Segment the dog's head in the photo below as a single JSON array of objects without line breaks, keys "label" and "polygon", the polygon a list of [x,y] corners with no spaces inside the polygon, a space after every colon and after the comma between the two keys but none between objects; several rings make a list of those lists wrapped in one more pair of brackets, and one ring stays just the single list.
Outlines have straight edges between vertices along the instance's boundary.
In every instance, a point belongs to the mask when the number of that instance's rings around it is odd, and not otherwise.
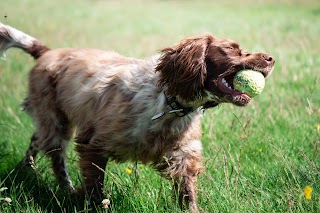
[{"label": "dog's head", "polygon": [[236,72],[247,69],[259,71],[266,77],[271,74],[275,62],[272,56],[262,53],[250,53],[242,50],[236,42],[228,39],[222,39],[216,38],[211,35],[202,36],[189,38],[184,40],[174,47],[163,49],[156,70],[160,72],[160,84],[167,85],[167,91],[170,95],[177,96],[187,101],[194,101],[205,96],[209,96],[211,100],[217,103],[229,102],[239,106],[245,106],[250,102],[251,98],[246,94],[233,89],[233,79]]}]

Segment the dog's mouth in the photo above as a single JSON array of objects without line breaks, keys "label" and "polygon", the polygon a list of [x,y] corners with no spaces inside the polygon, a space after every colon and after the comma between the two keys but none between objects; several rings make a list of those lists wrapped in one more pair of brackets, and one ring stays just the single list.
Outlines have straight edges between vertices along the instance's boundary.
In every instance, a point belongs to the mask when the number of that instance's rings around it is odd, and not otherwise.
[{"label": "dog's mouth", "polygon": [[235,90],[233,84],[233,80],[236,73],[237,72],[232,72],[234,73],[228,74],[229,73],[220,76],[217,80],[217,86],[220,91],[224,94],[224,96],[227,100],[228,101],[236,105],[241,106],[245,106],[250,103],[251,99],[250,96],[245,93],[241,91]]},{"label": "dog's mouth", "polygon": [[226,99],[226,101],[234,104],[238,106],[245,106],[249,104],[251,100],[251,97],[247,94],[245,92],[234,89],[233,80],[237,72],[248,69],[260,72],[265,76],[263,77],[267,77],[268,74],[265,73],[271,73],[271,69],[266,72],[266,69],[257,69],[249,68],[250,67],[235,71],[226,72],[220,75],[217,79],[217,86],[219,90],[223,93],[223,99]]}]

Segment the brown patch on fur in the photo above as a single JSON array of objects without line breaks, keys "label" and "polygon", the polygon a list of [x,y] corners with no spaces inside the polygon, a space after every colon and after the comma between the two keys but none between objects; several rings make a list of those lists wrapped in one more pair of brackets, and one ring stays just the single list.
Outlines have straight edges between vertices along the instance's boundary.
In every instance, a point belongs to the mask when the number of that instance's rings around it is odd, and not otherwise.
[{"label": "brown patch on fur", "polygon": [[31,55],[34,59],[38,59],[40,57],[45,53],[51,49],[37,41],[34,41],[32,47],[31,47],[27,49],[24,50]]},{"label": "brown patch on fur", "polygon": [[79,144],[89,144],[90,140],[91,140],[95,133],[95,129],[92,127],[88,128],[85,131],[79,132],[75,140],[76,143]]},{"label": "brown patch on fur", "polygon": [[205,36],[190,38],[184,40],[177,45],[170,48],[166,48],[161,51],[162,55],[156,68],[156,71],[162,72],[159,81],[160,85],[168,84],[168,94],[175,96],[179,96],[188,101],[197,99],[200,96],[199,91],[202,91],[206,77],[207,73],[205,61],[206,53],[208,45],[212,42],[213,38],[210,34]]}]

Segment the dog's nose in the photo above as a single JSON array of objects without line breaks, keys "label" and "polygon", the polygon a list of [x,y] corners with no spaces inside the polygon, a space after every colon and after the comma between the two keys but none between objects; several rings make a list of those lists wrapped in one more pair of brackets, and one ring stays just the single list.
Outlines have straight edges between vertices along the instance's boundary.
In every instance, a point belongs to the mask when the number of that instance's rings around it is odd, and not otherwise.
[{"label": "dog's nose", "polygon": [[264,59],[266,61],[271,64],[274,64],[275,62],[274,58],[271,56],[267,54],[263,54],[262,56]]}]

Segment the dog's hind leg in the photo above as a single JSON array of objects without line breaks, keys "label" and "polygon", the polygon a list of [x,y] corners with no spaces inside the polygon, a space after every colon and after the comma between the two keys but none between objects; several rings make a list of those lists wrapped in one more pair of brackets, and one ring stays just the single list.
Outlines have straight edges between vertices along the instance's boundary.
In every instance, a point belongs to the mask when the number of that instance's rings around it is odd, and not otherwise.
[{"label": "dog's hind leg", "polygon": [[38,138],[36,133],[34,133],[31,138],[31,141],[29,147],[23,160],[22,159],[22,163],[26,166],[30,166],[30,167],[34,166],[34,160],[36,156],[39,151],[39,149],[37,143]]},{"label": "dog's hind leg", "polygon": [[35,110],[31,113],[35,121],[37,129],[35,133],[33,134],[29,148],[24,159],[24,163],[29,166],[33,166],[36,155],[39,151],[43,151],[45,154],[51,158],[52,167],[58,183],[61,187],[66,188],[73,190],[73,187],[67,170],[65,156],[66,148],[68,140],[70,140],[71,136],[71,128],[69,122],[67,118],[63,112],[56,108],[55,108],[54,112],[46,108],[46,112],[37,111]]}]

